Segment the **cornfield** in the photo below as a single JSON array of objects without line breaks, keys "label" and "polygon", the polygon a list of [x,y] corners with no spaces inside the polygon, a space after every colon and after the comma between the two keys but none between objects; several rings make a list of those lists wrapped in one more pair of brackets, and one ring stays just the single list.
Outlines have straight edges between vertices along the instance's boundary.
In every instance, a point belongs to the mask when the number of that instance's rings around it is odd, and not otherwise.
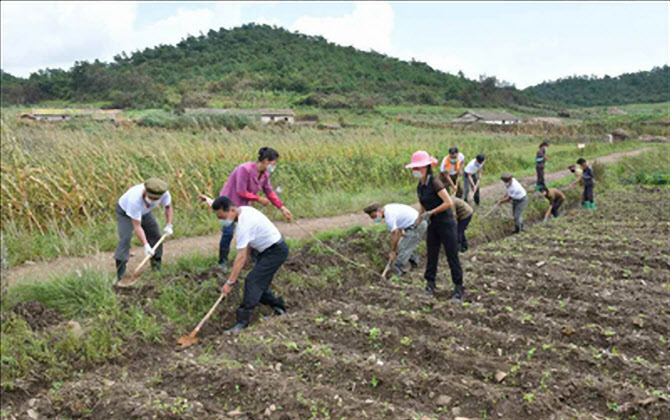
[{"label": "cornfield", "polygon": [[[403,168],[415,150],[424,149],[441,159],[450,146],[459,146],[469,159],[478,153],[485,153],[488,157],[485,171],[492,177],[504,170],[532,170],[534,153],[539,137],[505,134],[459,133],[443,130],[379,124],[367,127],[324,132],[311,129],[271,128],[230,132],[224,130],[174,131],[141,127],[114,127],[93,122],[78,126],[18,121],[8,115],[3,115],[1,134],[1,212],[2,230],[14,245],[28,242],[41,235],[56,236],[62,242],[82,228],[104,224],[113,232],[113,206],[126,189],[152,176],[158,176],[168,181],[175,205],[177,222],[188,218],[196,225],[203,220],[206,211],[194,200],[200,192],[217,195],[228,175],[239,163],[255,159],[257,151],[261,146],[271,146],[280,152],[278,171],[272,177],[273,184],[283,186],[282,198],[298,217],[313,216],[313,204],[326,194],[342,197],[367,191],[405,191],[411,195],[413,182],[409,172]],[[572,163],[575,155],[574,144],[565,143],[551,147],[552,165]],[[598,155],[635,146],[624,144],[589,144],[588,154]],[[57,249],[44,255],[56,255],[79,252],[57,245]],[[17,257],[11,257],[13,246],[9,246],[11,262],[17,262]],[[332,208],[333,212],[356,210]],[[192,235],[197,233],[181,231],[179,235]]]}]

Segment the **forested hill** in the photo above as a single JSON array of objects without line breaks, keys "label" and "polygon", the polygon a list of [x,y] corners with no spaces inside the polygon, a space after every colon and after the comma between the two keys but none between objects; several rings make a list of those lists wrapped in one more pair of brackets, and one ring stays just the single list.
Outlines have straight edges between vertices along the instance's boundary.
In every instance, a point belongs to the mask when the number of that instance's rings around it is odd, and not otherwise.
[{"label": "forested hill", "polygon": [[670,101],[670,68],[666,65],[662,67],[656,67],[649,71],[623,74],[617,77],[606,76],[602,78],[583,76],[575,76],[544,83],[525,89],[526,93],[545,100],[566,104],[586,106],[611,105],[621,104],[638,103],[665,102]]},{"label": "forested hill", "polygon": [[111,63],[95,62],[77,62],[69,71],[45,69],[33,74],[27,79],[17,79],[6,73],[2,74],[2,103],[33,103],[47,99],[66,99],[76,101],[109,101],[117,107],[204,106],[213,97],[239,97],[268,92],[278,92],[292,100],[294,104],[309,104],[327,107],[367,107],[377,104],[402,103],[484,105],[522,104],[527,102],[526,96],[515,88],[498,86],[494,77],[478,82],[467,79],[461,75],[450,75],[433,69],[425,63],[404,61],[373,52],[365,52],[327,42],[324,38],[304,35],[265,25],[250,24],[230,30],[209,31],[206,35],[190,36],[176,45],[163,45],[130,54],[120,53]]}]

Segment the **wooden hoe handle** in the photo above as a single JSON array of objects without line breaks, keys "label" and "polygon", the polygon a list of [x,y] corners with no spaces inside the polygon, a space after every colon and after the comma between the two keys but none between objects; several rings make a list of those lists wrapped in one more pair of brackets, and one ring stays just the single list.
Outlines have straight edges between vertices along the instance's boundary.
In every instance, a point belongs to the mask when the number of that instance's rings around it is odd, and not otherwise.
[{"label": "wooden hoe handle", "polygon": [[190,336],[195,336],[199,331],[204,324],[209,318],[213,313],[225,296],[224,294],[220,294],[219,298],[217,300],[203,319],[202,319],[191,333]]},{"label": "wooden hoe handle", "polygon": [[[151,255],[147,255],[133,272],[133,275],[136,275],[151,257]],[[155,253],[156,250],[167,237],[168,236],[167,234],[163,234],[163,235],[159,240],[154,246],[151,251]]]}]

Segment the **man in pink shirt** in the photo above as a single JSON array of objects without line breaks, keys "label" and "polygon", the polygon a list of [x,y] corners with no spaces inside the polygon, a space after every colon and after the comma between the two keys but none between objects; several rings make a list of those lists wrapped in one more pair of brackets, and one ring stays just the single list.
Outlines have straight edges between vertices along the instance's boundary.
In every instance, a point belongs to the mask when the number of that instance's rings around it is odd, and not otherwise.
[{"label": "man in pink shirt", "polygon": [[[289,222],[292,218],[291,212],[286,208],[273,189],[270,182],[270,175],[275,169],[279,155],[277,151],[268,147],[262,147],[258,153],[258,162],[247,162],[240,165],[232,172],[221,191],[219,195],[229,197],[236,207],[251,205],[251,202],[256,201],[263,205],[271,203],[281,211]],[[222,228],[222,235],[219,250],[219,268],[227,271],[227,261],[230,249],[230,245],[235,231],[235,224]],[[265,197],[259,196],[259,190],[263,190]]]}]

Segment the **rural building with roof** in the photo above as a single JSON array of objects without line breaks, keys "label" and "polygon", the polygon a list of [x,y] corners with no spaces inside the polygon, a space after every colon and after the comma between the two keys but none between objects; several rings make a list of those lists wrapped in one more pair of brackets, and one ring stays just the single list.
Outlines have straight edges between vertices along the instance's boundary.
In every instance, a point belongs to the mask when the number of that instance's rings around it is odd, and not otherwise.
[{"label": "rural building with roof", "polygon": [[275,123],[284,123],[292,126],[295,122],[295,114],[293,110],[289,109],[228,109],[206,108],[187,108],[184,113],[227,114],[227,113],[234,114],[242,114],[258,116],[260,117],[260,121],[264,124]]},{"label": "rural building with roof", "polygon": [[455,121],[459,123],[479,123],[500,125],[504,125],[521,123],[521,118],[518,117],[506,111],[491,111],[469,110],[459,116]]}]

